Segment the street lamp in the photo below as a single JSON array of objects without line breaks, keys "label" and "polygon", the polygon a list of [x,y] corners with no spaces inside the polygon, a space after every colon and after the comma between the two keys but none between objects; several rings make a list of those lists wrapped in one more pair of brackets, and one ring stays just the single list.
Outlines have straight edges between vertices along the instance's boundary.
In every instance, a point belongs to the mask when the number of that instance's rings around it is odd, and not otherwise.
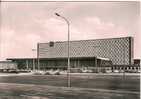
[{"label": "street lamp", "polygon": [[[35,63],[36,57],[34,60],[34,56],[33,59],[33,71],[35,71]],[[32,49],[33,52],[38,51],[36,49]]]},{"label": "street lamp", "polygon": [[68,82],[67,80],[68,87],[71,87],[71,83],[70,74],[70,53],[69,55],[70,49],[69,50],[70,44],[70,29],[69,28],[70,24],[68,20],[64,17],[57,13],[54,14],[59,17],[60,17],[65,20],[68,26],[68,63],[67,70],[67,74]]},{"label": "street lamp", "polygon": [[40,69],[40,64],[39,51],[39,43],[37,43],[37,64],[38,72]]}]

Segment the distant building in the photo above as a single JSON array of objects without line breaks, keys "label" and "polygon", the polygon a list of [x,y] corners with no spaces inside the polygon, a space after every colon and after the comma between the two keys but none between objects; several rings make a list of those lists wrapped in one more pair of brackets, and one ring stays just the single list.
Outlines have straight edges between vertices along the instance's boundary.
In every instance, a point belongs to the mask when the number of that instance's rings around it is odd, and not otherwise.
[{"label": "distant building", "polygon": [[134,59],[134,65],[139,66],[141,66],[141,59]]},{"label": "distant building", "polygon": [[[133,38],[131,37],[122,37],[120,38],[114,38],[104,39],[86,40],[70,41],[70,56],[71,60],[70,65],[72,68],[91,67],[101,67],[114,65],[118,66],[125,65],[132,65],[134,64],[133,57],[134,52],[133,51]],[[64,42],[55,42],[43,43],[39,43],[39,53],[40,67],[41,69],[56,68],[66,68],[67,66],[67,54],[67,41],[62,41]],[[12,60],[13,62],[17,62],[19,68],[33,68],[33,65],[35,65],[37,69],[37,59],[35,58],[10,58],[7,60]]]},{"label": "distant building", "polygon": [[0,61],[0,71],[3,71],[7,70],[5,71],[12,70],[16,70],[17,68],[17,63],[16,62],[6,61]]}]

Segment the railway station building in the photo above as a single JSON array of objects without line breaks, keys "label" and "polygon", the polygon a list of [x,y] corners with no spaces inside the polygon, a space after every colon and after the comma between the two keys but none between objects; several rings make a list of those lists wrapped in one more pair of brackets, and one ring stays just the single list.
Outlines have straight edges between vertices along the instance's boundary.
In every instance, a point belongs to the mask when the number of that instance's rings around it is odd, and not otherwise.
[{"label": "railway station building", "polygon": [[[114,66],[114,68],[118,67],[122,68],[123,64],[124,66],[126,65],[130,66],[134,64],[133,57],[134,52],[133,48],[133,37],[123,37],[119,38],[110,38],[102,39],[84,40],[70,41],[70,54],[69,52],[70,58],[70,64],[71,68],[75,68],[92,67],[99,67]],[[38,57],[40,65],[40,69],[60,68],[67,68],[68,48],[67,46],[68,42],[66,41],[56,41],[58,42],[39,43],[38,44]],[[36,70],[37,68],[37,58],[9,58],[6,60],[10,60],[18,63],[18,67],[21,68],[28,68],[33,69],[33,65],[35,65]]]}]

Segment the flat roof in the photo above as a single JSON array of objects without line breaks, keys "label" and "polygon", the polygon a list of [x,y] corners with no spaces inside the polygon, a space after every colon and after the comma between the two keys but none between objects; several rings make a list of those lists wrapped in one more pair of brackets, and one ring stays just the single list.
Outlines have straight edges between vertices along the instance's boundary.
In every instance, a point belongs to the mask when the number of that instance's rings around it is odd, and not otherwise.
[{"label": "flat roof", "polygon": [[[5,60],[29,60],[32,59],[30,60],[34,59],[38,59],[36,58],[8,58]],[[48,59],[67,59],[68,57],[58,57],[54,58],[39,58],[40,60],[43,59],[41,60]],[[75,59],[76,58],[96,58],[94,57],[69,57],[71,58]]]},{"label": "flat roof", "polygon": [[[70,40],[70,42],[76,42],[85,41],[89,41],[100,40],[104,40],[115,39],[128,38],[134,38],[131,36],[127,36],[125,37],[121,37],[109,38],[97,39],[93,39],[81,40]],[[37,44],[42,44],[52,42],[57,43],[61,43],[66,42],[68,41],[50,41],[48,42],[40,42]]]},{"label": "flat roof", "polygon": [[7,60],[5,61],[0,61],[0,63],[15,63],[9,60]]}]

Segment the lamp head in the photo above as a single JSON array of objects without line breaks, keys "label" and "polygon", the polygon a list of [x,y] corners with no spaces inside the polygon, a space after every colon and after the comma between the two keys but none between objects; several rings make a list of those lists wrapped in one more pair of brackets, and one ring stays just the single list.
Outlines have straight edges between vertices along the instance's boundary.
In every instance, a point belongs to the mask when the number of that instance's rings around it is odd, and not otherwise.
[{"label": "lamp head", "polygon": [[57,13],[55,13],[56,16],[61,16]]}]

